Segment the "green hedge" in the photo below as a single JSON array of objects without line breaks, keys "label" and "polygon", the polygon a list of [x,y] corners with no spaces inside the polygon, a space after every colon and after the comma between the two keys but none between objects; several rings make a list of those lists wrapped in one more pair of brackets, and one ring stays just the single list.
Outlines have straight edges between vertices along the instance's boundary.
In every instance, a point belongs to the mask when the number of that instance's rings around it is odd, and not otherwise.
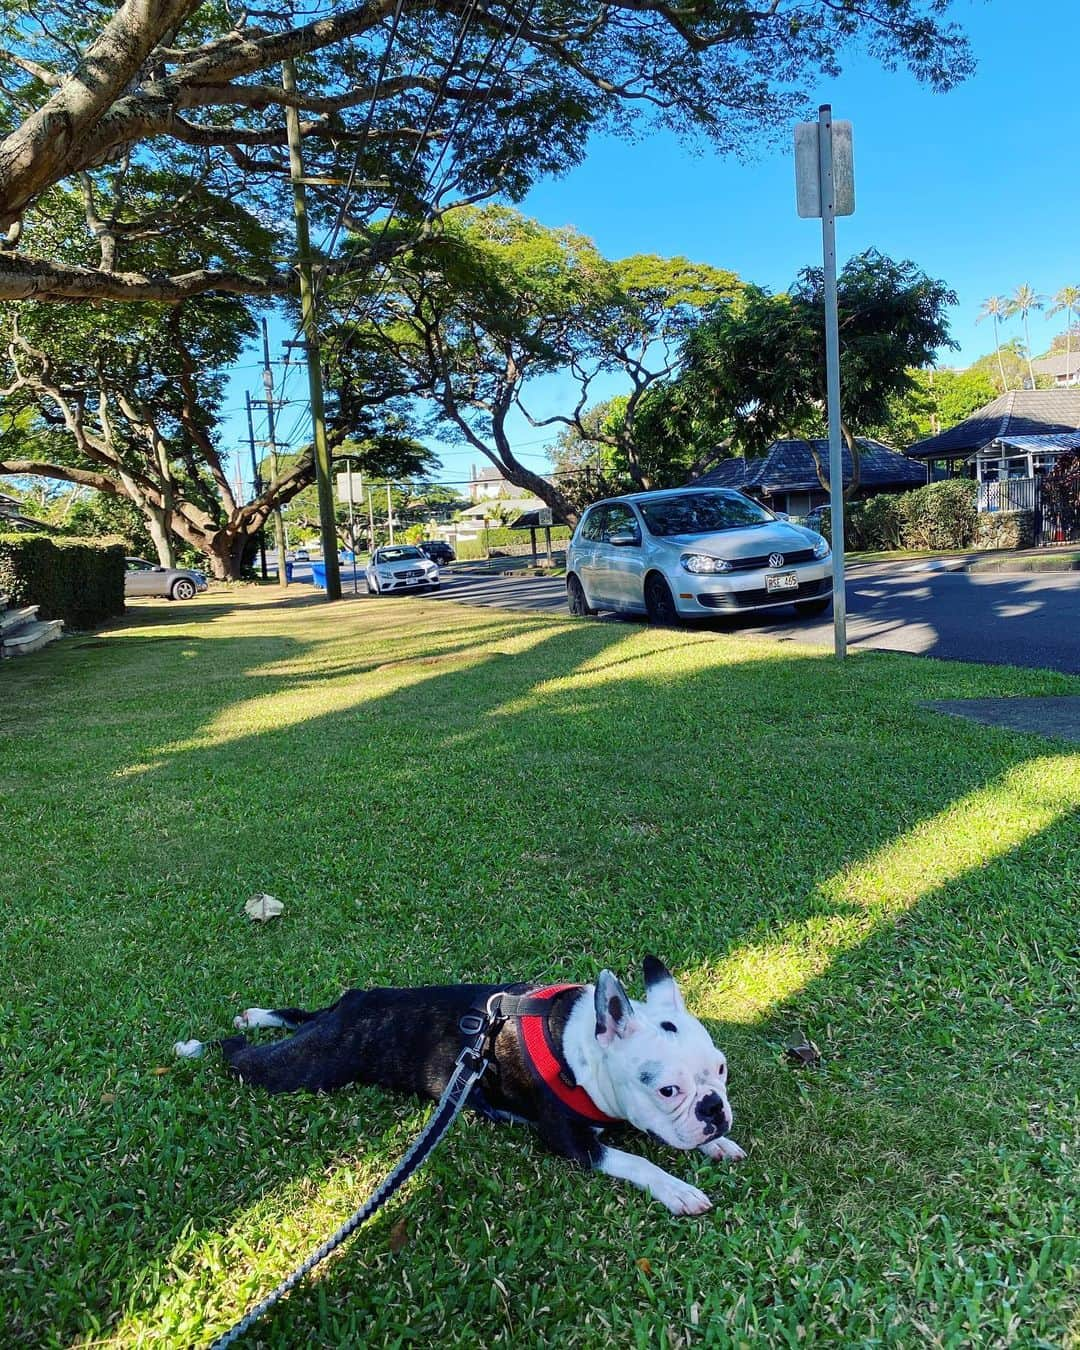
[{"label": "green hedge", "polygon": [[100,541],[29,534],[0,535],[0,594],[6,594],[12,607],[38,605],[40,619],[63,619],[66,628],[89,629],[124,613],[125,550],[121,544],[104,544]]},{"label": "green hedge", "polygon": [[[500,527],[481,532],[475,540],[462,540],[453,544],[458,560],[473,560],[487,557],[489,550],[512,545],[529,546],[530,535],[528,530]],[[550,526],[552,543],[569,541],[572,531],[568,526]],[[537,540],[539,549],[544,546],[545,538],[544,527],[537,527]]]},{"label": "green hedge", "polygon": [[[884,494],[845,506],[845,528],[846,548],[850,551],[885,551],[901,548],[918,550],[961,549],[975,545],[978,535],[977,486],[973,480],[957,478],[943,481],[900,494]],[[826,506],[822,513],[821,532],[831,540],[830,512]]]}]

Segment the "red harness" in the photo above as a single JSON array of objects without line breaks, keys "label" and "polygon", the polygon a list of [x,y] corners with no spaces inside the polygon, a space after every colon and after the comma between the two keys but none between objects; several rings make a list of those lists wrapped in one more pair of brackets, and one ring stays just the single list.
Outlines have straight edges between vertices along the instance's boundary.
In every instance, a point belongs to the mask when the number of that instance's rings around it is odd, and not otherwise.
[{"label": "red harness", "polygon": [[[573,1079],[569,1067],[555,1046],[545,1013],[525,1013],[519,1017],[521,1041],[528,1062],[534,1074],[547,1090],[568,1110],[592,1124],[609,1125],[617,1123],[617,1119],[609,1116],[598,1108],[582,1086],[568,1083],[567,1078]],[[550,1000],[564,991],[582,989],[581,985],[561,983],[528,993],[528,1001]]]}]

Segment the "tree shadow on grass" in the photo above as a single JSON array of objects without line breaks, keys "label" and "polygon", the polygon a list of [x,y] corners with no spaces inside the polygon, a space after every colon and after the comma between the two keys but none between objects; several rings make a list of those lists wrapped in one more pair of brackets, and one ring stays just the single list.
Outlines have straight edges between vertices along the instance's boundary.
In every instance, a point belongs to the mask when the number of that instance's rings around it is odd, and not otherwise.
[{"label": "tree shadow on grass", "polygon": [[[458,669],[431,668],[407,687],[389,685],[365,705],[276,727],[272,717],[221,745],[199,743],[209,721],[235,705],[208,685],[204,700],[143,731],[142,751],[187,742],[123,787],[135,815],[104,837],[100,823],[56,839],[50,881],[30,905],[12,1037],[23,1053],[21,1081],[36,1084],[23,1186],[51,1220],[25,1233],[38,1303],[20,1301],[12,1323],[86,1335],[125,1305],[143,1327],[156,1327],[163,1273],[201,1252],[193,1277],[174,1275],[189,1301],[219,1295],[226,1270],[319,1194],[328,1159],[359,1152],[375,1170],[392,1157],[414,1108],[365,1089],[330,1099],[274,1099],[238,1089],[210,1062],[152,1074],[172,1038],[225,1031],[237,1007],[269,1001],[321,1002],[349,984],[467,978],[590,977],[601,963],[626,972],[650,949],[687,971],[697,1007],[719,1016],[706,997],[740,947],[778,929],[852,920],[854,902],[832,883],[854,859],[869,856],[947,810],[958,797],[990,789],[1033,755],[1030,742],[940,723],[918,708],[882,702],[883,666],[840,671],[827,658],[710,660],[709,646],[595,625],[522,625],[534,642],[511,659],[489,653]],[[483,1192],[485,1167],[504,1173],[512,1193],[536,1183],[597,1218],[597,1203],[616,1234],[648,1203],[572,1177],[513,1138],[468,1128],[481,1143],[466,1185]],[[732,1028],[755,1089],[740,1109],[765,1150],[769,1116],[790,1097],[757,1032]],[[435,1163],[435,1227],[422,1241],[449,1318],[467,1309],[459,1264],[436,1260],[443,1218],[457,1209],[463,1179]],[[355,1274],[334,1273],[354,1308],[409,1320],[401,1291],[357,1288],[377,1273],[361,1260]],[[259,888],[286,899],[286,919],[261,930],[237,918],[244,897]],[[105,742],[89,757],[95,776],[130,765],[133,745]],[[671,659],[661,676],[633,669],[639,647],[671,640]],[[492,1201],[517,1252],[533,1249],[527,1217]],[[56,905],[58,879],[89,870],[94,859],[108,869],[81,882],[73,911]],[[852,764],[861,755],[860,798],[818,766]],[[302,654],[279,639],[258,638],[262,663]],[[484,1244],[480,1212],[462,1216],[463,1240]],[[953,692],[963,679],[945,670],[939,678]]]}]

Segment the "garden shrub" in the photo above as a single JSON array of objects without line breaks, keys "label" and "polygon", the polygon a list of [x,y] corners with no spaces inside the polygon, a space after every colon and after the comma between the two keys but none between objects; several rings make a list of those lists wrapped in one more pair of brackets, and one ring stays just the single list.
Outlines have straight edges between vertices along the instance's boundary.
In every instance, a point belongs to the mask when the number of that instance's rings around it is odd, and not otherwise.
[{"label": "garden shrub", "polygon": [[[453,545],[458,560],[472,560],[486,558],[492,550],[502,549],[506,553],[530,553],[530,535],[528,530],[515,530],[508,527],[500,527],[481,532],[475,540],[458,540]],[[566,526],[551,526],[550,530],[553,546],[560,543],[564,546],[573,532]],[[543,549],[545,541],[544,527],[537,527],[537,547]]]},{"label": "garden shrub", "polygon": [[13,607],[38,605],[41,619],[61,619],[68,628],[88,629],[124,613],[125,550],[123,545],[109,542],[32,534],[0,535],[0,593],[6,594]]},{"label": "garden shrub", "polygon": [[[899,494],[884,494],[845,505],[845,529],[846,549],[850,551],[884,551],[902,548],[925,550],[966,548],[975,544],[978,538],[977,485],[972,479],[951,479]],[[832,543],[830,508],[824,505],[814,527]]]},{"label": "garden shrub", "polygon": [[845,519],[846,548],[855,551],[885,551],[899,548],[901,537],[901,518],[895,494],[881,494],[866,500],[853,503],[848,509]]},{"label": "garden shrub", "polygon": [[972,479],[954,478],[922,487],[898,496],[897,502],[901,523],[901,546],[913,549],[961,549],[974,545],[977,529],[977,485]]}]

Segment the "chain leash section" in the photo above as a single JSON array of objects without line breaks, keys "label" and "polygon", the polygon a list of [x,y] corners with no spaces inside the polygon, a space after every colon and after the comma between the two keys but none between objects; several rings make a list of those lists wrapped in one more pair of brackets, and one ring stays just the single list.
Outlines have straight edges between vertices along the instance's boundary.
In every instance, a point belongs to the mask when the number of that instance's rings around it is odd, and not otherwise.
[{"label": "chain leash section", "polygon": [[363,1205],[295,1270],[255,1307],[212,1343],[210,1350],[223,1350],[241,1337],[312,1270],[338,1247],[394,1194],[426,1160],[441,1141],[464,1106],[471,1088],[489,1066],[489,1060],[482,1054],[489,1027],[487,1016],[475,1015],[475,1020],[467,1026],[462,1018],[462,1030],[474,1038],[460,1054],[444,1091],[424,1128],[399,1163]]}]

